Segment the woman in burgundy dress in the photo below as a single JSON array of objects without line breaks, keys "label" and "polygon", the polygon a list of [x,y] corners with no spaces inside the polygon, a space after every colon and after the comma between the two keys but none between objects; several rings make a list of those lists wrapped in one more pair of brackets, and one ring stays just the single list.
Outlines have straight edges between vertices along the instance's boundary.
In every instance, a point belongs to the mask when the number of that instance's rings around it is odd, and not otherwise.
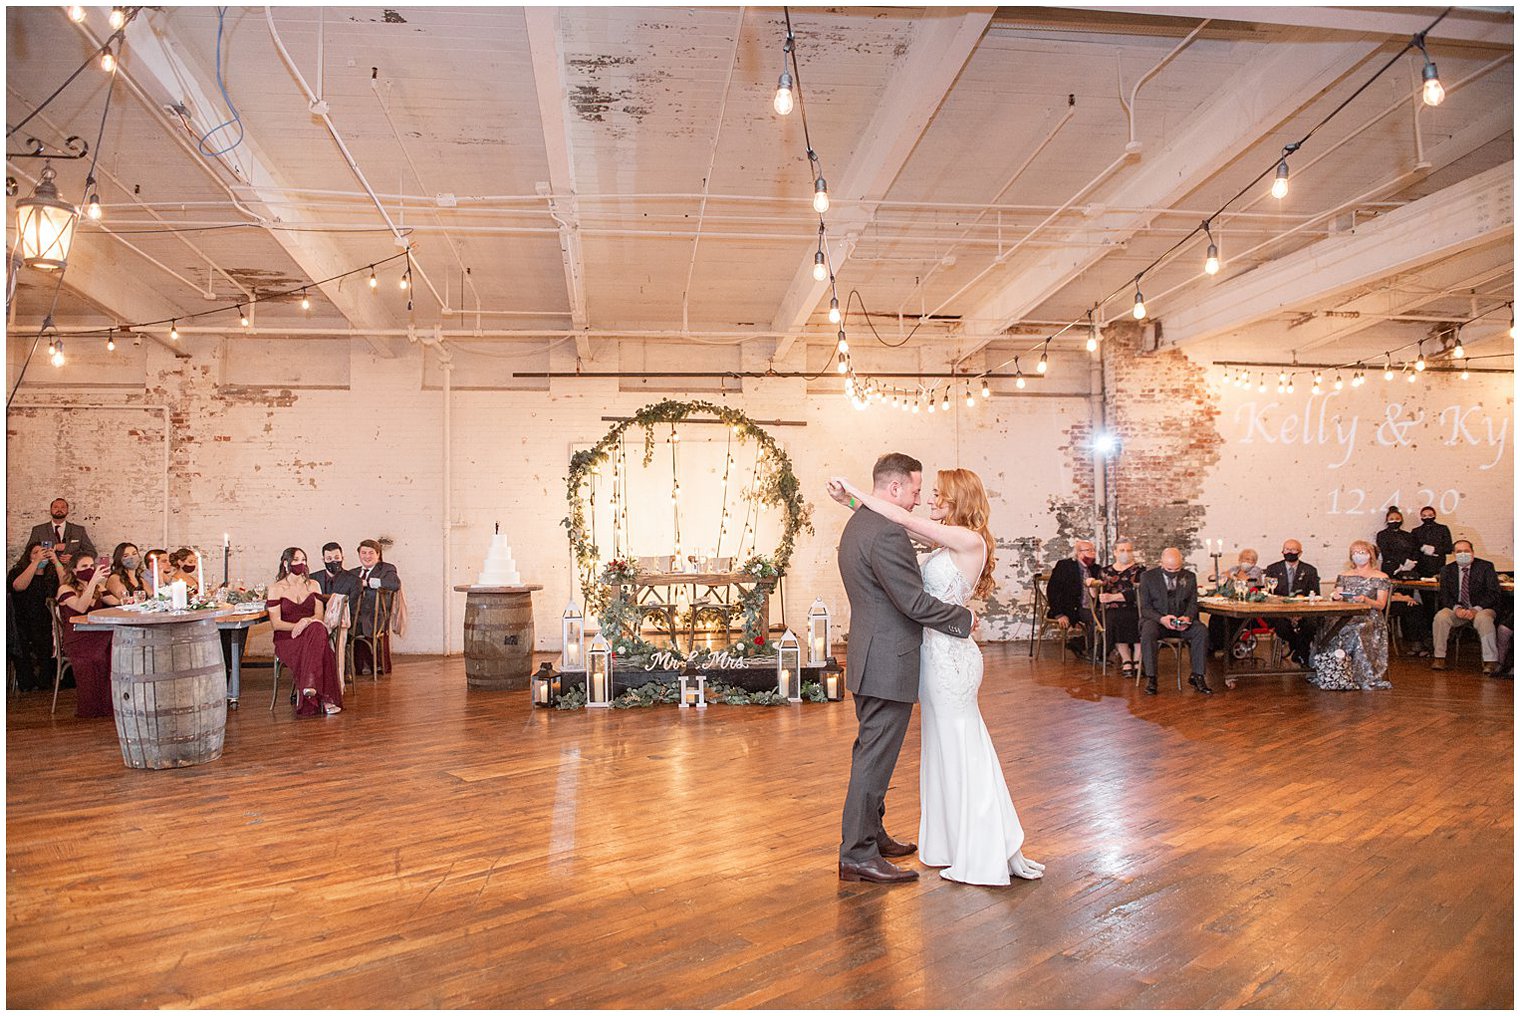
[{"label": "woman in burgundy dress", "polygon": [[60,570],[57,600],[63,623],[63,644],[74,674],[77,691],[76,717],[109,717],[113,715],[113,699],[110,680],[112,634],[108,631],[77,631],[70,619],[100,607],[107,576],[105,569],[97,569],[95,557],[81,553],[74,558],[70,572]]},{"label": "woman in burgundy dress", "polygon": [[335,655],[321,617],[323,606],[318,583],[309,578],[306,554],[300,548],[290,547],[282,553],[276,581],[270,588],[267,605],[274,632],[274,649],[279,661],[294,673],[298,693],[296,716],[332,715],[342,710],[342,689],[338,677]]}]

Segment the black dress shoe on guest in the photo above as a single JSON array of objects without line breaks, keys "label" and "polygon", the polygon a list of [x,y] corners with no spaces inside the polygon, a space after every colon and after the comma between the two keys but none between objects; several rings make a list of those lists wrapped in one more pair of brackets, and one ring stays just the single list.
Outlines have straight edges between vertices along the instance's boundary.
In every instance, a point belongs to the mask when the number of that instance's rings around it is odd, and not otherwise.
[{"label": "black dress shoe on guest", "polygon": [[1147,677],[1145,688],[1145,693],[1149,695],[1158,695],[1157,679],[1155,676]]},{"label": "black dress shoe on guest", "polygon": [[913,854],[917,849],[916,844],[900,842],[885,834],[878,842],[878,849],[883,857],[904,857]]},{"label": "black dress shoe on guest", "polygon": [[1213,693],[1207,682],[1206,677],[1202,675],[1194,675],[1189,678],[1189,683],[1200,693],[1208,695]]},{"label": "black dress shoe on guest", "polygon": [[883,884],[903,883],[917,880],[919,876],[917,871],[909,869],[901,869],[883,859],[877,858],[863,863],[855,863],[840,861],[839,866],[839,880],[849,882],[867,882]]}]

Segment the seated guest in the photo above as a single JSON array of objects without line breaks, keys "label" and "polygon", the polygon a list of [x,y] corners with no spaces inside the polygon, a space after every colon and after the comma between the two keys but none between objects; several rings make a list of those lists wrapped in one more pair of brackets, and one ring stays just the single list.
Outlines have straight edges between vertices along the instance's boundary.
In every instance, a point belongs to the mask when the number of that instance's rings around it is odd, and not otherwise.
[{"label": "seated guest", "polygon": [[[1320,587],[1320,578],[1314,566],[1301,561],[1302,548],[1299,540],[1289,539],[1282,544],[1282,560],[1267,567],[1263,573],[1267,591],[1279,596],[1296,596],[1317,595]],[[1291,658],[1302,666],[1308,666],[1311,642],[1316,626],[1309,618],[1272,618],[1269,623],[1277,637],[1290,646]]]},{"label": "seated guest", "polygon": [[1121,660],[1121,672],[1124,677],[1133,677],[1139,664],[1140,635],[1137,608],[1137,589],[1144,567],[1135,560],[1133,544],[1130,540],[1122,540],[1115,544],[1115,563],[1103,569],[1102,590],[1098,598],[1104,609],[1104,625],[1111,643],[1117,650]]},{"label": "seated guest", "polygon": [[1178,638],[1189,643],[1191,665],[1190,684],[1201,694],[1213,693],[1206,680],[1208,652],[1207,629],[1200,623],[1196,578],[1192,572],[1183,570],[1183,558],[1179,549],[1172,547],[1162,551],[1160,567],[1148,570],[1142,575],[1139,590],[1142,662],[1147,694],[1157,694],[1157,656],[1159,639]]},{"label": "seated guest", "polygon": [[153,575],[156,571],[158,595],[167,595],[166,586],[173,581],[176,570],[172,560],[172,554],[164,549],[153,549],[145,557],[145,567],[144,583],[151,595],[155,585]]},{"label": "seated guest", "polygon": [[322,547],[324,569],[316,575],[323,596],[329,596],[335,593],[344,594],[347,598],[350,605],[358,599],[359,583],[357,573],[343,570],[343,550],[337,542],[329,542]]},{"label": "seated guest", "polygon": [[190,548],[183,547],[170,554],[172,569],[168,582],[185,581],[189,595],[193,596],[198,593],[200,586],[198,555]]},{"label": "seated guest", "polygon": [[133,602],[145,589],[138,548],[130,543],[119,543],[113,552],[103,600],[107,606],[116,606]]},{"label": "seated guest", "polygon": [[[1262,590],[1266,584],[1265,574],[1259,566],[1259,556],[1257,550],[1250,548],[1244,548],[1239,551],[1236,565],[1226,570],[1222,576],[1215,575],[1215,583],[1232,583],[1237,580],[1246,581],[1249,591]],[[1208,626],[1210,648],[1216,652],[1230,649],[1225,643],[1228,637],[1228,620],[1222,615],[1211,615]]]},{"label": "seated guest", "polygon": [[1477,630],[1480,640],[1484,674],[1491,675],[1497,671],[1498,657],[1496,623],[1502,592],[1494,565],[1489,561],[1476,558],[1470,540],[1459,540],[1454,543],[1454,561],[1443,568],[1439,577],[1441,606],[1434,619],[1432,669],[1444,670],[1448,642],[1452,629],[1470,625]]},{"label": "seated guest", "polygon": [[1103,571],[1096,563],[1096,546],[1089,540],[1079,540],[1074,544],[1073,558],[1060,560],[1053,568],[1046,588],[1046,612],[1048,617],[1056,621],[1063,630],[1079,624],[1084,633],[1068,638],[1067,647],[1080,659],[1087,655],[1087,639],[1093,627],[1093,617],[1089,606],[1087,588],[1091,584],[1102,585]]},{"label": "seated guest", "polygon": [[335,654],[322,618],[322,601],[318,584],[309,577],[305,552],[292,546],[282,553],[276,580],[270,587],[267,606],[274,635],[275,653],[281,663],[294,673],[294,686],[298,689],[296,716],[333,715],[342,709],[342,688],[338,678]]},{"label": "seated guest", "polygon": [[50,506],[50,521],[34,526],[28,540],[55,548],[61,560],[67,565],[75,553],[83,552],[95,556],[96,550],[84,527],[67,521],[70,510],[69,503],[61,497],[55,499]]},{"label": "seated guest", "polygon": [[108,631],[79,631],[69,620],[99,607],[106,580],[106,571],[97,568],[94,555],[82,552],[75,555],[71,568],[60,576],[57,601],[63,622],[63,644],[74,673],[77,691],[76,717],[108,717],[113,715],[113,699],[110,682],[112,634]]},{"label": "seated guest", "polygon": [[[359,595],[355,602],[354,637],[372,637],[377,633],[373,630],[377,607],[377,590],[383,589],[399,591],[401,587],[398,573],[394,565],[384,562],[379,542],[372,540],[360,541],[358,552],[361,565],[350,572],[357,581]],[[354,645],[355,673],[389,672],[391,664],[387,645],[378,663],[372,661],[369,643],[359,642]]]},{"label": "seated guest", "polygon": [[1310,683],[1327,690],[1349,690],[1393,687],[1387,679],[1388,643],[1385,612],[1391,587],[1389,576],[1376,565],[1376,546],[1363,539],[1350,544],[1348,565],[1337,577],[1332,599],[1370,605],[1373,609],[1352,616],[1331,636],[1325,628],[1315,639],[1311,653],[1315,673],[1308,678]]},{"label": "seated guest", "polygon": [[54,552],[37,541],[30,541],[7,575],[10,601],[8,615],[8,655],[15,667],[18,686],[22,691],[46,689],[52,682],[56,667],[53,650],[53,619],[46,600],[55,597],[58,586]]}]

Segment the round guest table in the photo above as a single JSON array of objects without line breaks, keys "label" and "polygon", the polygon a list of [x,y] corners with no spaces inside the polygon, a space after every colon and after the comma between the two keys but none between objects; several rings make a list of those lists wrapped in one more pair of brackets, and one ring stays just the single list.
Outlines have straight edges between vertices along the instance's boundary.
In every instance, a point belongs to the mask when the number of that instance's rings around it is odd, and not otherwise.
[{"label": "round guest table", "polygon": [[217,621],[232,615],[232,609],[156,612],[106,608],[76,620],[87,627],[108,626],[113,627],[111,681],[115,721],[124,763],[129,768],[168,769],[212,762],[222,755],[227,711],[227,675],[222,655]]},{"label": "round guest table", "polygon": [[535,637],[531,592],[542,589],[541,585],[500,586],[456,585],[454,590],[468,593],[464,621],[464,639],[467,687],[472,690],[522,690],[529,686]]}]

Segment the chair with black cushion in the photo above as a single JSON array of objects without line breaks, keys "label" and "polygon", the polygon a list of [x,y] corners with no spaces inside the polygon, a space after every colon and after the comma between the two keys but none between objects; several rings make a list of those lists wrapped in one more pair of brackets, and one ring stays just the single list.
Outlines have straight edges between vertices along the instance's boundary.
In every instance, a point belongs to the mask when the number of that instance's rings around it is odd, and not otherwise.
[{"label": "chair with black cushion", "polygon": [[[356,645],[362,643],[369,647],[373,665],[371,674],[373,681],[378,682],[379,674],[390,671],[384,669],[384,658],[381,653],[382,644],[387,657],[390,650],[390,637],[389,626],[392,616],[396,590],[378,589],[370,611],[370,635],[358,634],[361,625],[356,623],[350,628],[346,646],[347,661],[351,672],[356,674],[354,651]],[[362,597],[355,604],[355,618],[357,622],[360,611],[365,610]]]},{"label": "chair with black cushion", "polygon": [[64,645],[64,622],[56,600],[49,596],[46,603],[52,622],[53,648],[56,664],[52,703],[50,714],[56,713],[56,707],[63,674],[66,669],[72,673],[72,665],[68,658]]}]

